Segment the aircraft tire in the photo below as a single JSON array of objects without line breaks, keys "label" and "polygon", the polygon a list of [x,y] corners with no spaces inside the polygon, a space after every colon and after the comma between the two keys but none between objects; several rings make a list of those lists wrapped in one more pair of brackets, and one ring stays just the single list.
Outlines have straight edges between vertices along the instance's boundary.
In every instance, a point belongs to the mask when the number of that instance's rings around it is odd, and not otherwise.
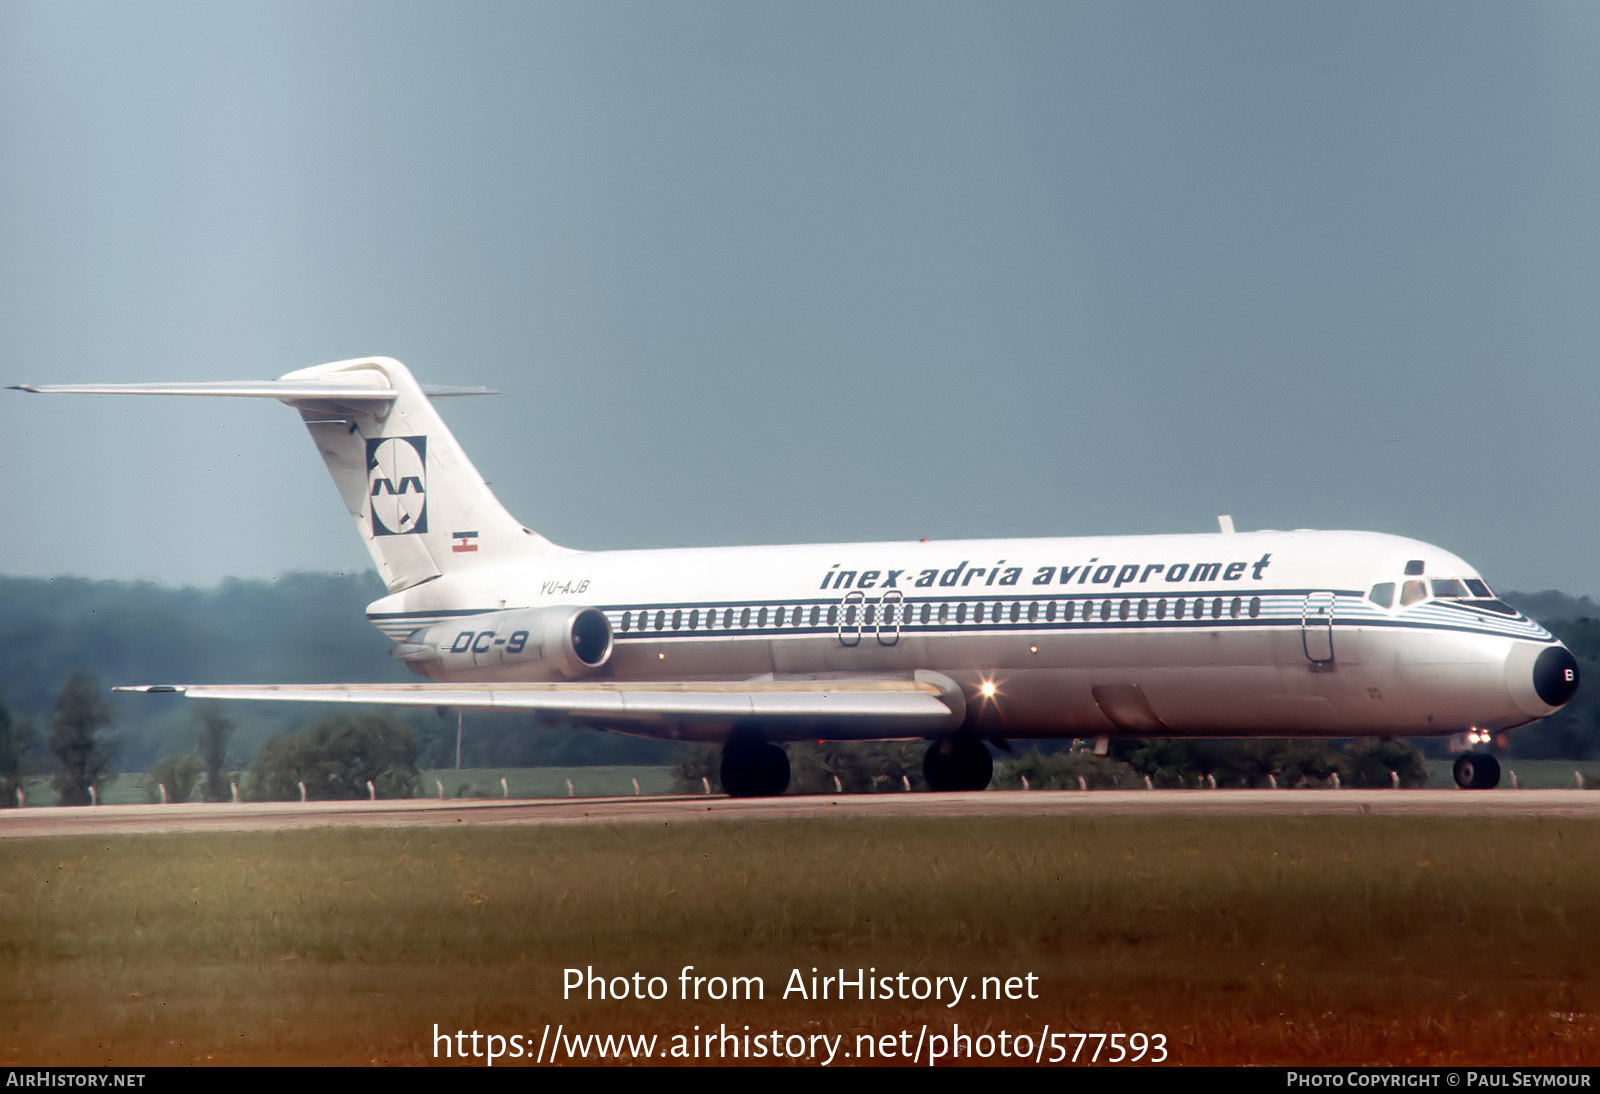
[{"label": "aircraft tire", "polygon": [[938,792],[983,790],[989,785],[993,774],[993,761],[988,749],[980,739],[973,735],[961,734],[934,741],[929,747],[924,758],[924,777],[929,789]]},{"label": "aircraft tire", "polygon": [[724,747],[720,767],[721,780],[724,790],[732,797],[750,797],[779,796],[785,793],[790,780],[790,766],[786,751],[779,745],[764,741],[739,740],[735,737]]},{"label": "aircraft tire", "polygon": [[1496,757],[1485,753],[1466,753],[1457,758],[1453,767],[1453,776],[1457,786],[1462,789],[1492,789],[1499,785],[1501,772],[1500,765]]}]

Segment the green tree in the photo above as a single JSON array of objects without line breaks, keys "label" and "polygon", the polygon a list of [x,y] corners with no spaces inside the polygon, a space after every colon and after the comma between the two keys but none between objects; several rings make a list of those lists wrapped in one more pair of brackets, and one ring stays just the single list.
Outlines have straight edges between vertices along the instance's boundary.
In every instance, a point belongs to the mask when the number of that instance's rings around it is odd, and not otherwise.
[{"label": "green tree", "polygon": [[1145,740],[1132,753],[1128,761],[1137,773],[1151,780],[1153,786],[1160,788],[1174,788],[1193,787],[1197,778],[1196,747],[1194,742],[1165,738]]},{"label": "green tree", "polygon": [[721,792],[720,775],[720,747],[712,744],[698,743],[683,747],[676,756],[673,766],[676,792],[684,794],[701,794],[706,786],[701,779],[707,779],[713,792]]},{"label": "green tree", "polygon": [[421,776],[416,766],[417,738],[414,728],[391,713],[353,714],[341,714],[310,724],[292,737],[274,735],[265,742],[248,769],[245,792],[253,800],[299,800],[301,782],[311,800],[365,799],[369,780],[380,798],[414,797]]},{"label": "green tree", "polygon": [[147,771],[144,789],[149,800],[156,802],[161,800],[161,788],[165,787],[168,802],[187,802],[193,795],[201,774],[201,764],[197,755],[192,752],[182,756],[168,756],[161,759]]},{"label": "green tree", "polygon": [[101,733],[113,721],[113,709],[91,671],[80,667],[70,675],[57,696],[49,734],[49,748],[61,762],[62,770],[53,780],[60,805],[81,805],[91,803],[91,789],[111,782],[116,777],[110,770],[115,748]]},{"label": "green tree", "polygon": [[18,805],[18,791],[21,787],[26,758],[32,733],[31,722],[15,717],[9,707],[0,702],[0,808],[12,808]]},{"label": "green tree", "polygon": [[858,793],[878,791],[902,791],[908,779],[913,789],[923,789],[922,762],[928,744],[918,741],[832,741],[828,742],[794,742],[787,746],[791,768],[790,793]]},{"label": "green tree", "polygon": [[1083,785],[1090,789],[1121,789],[1142,787],[1142,780],[1132,767],[1109,756],[1098,756],[1088,751],[1044,753],[1035,748],[1002,765],[998,786],[1010,789],[1020,788],[1025,777],[1030,789],[1079,789],[1079,778],[1083,778]]},{"label": "green tree", "polygon": [[1402,741],[1389,738],[1366,738],[1348,745],[1343,756],[1345,760],[1343,777],[1353,786],[1368,787],[1388,787],[1393,785],[1393,774],[1398,774],[1402,788],[1425,788],[1428,782],[1426,766],[1422,756],[1415,748]]},{"label": "green tree", "polygon": [[231,789],[226,768],[226,748],[234,730],[234,723],[222,714],[217,705],[203,704],[195,718],[199,729],[198,754],[205,774],[201,786],[203,800],[207,802],[223,802],[231,799]]}]

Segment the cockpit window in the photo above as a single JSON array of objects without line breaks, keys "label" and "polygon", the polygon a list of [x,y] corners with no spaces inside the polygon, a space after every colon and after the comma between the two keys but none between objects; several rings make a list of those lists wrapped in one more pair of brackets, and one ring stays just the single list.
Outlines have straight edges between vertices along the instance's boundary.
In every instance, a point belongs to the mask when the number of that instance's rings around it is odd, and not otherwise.
[{"label": "cockpit window", "polygon": [[1369,593],[1369,600],[1386,609],[1393,606],[1395,584],[1391,582],[1376,584]]},{"label": "cockpit window", "polygon": [[1418,576],[1424,574],[1424,560],[1410,560],[1406,563],[1405,570],[1405,576]]},{"label": "cockpit window", "polygon": [[1487,585],[1480,579],[1451,579],[1434,579],[1431,583],[1433,596],[1438,599],[1446,600],[1457,606],[1474,608],[1514,617],[1519,615],[1518,610],[1496,598]]},{"label": "cockpit window", "polygon": [[1412,580],[1404,582],[1401,595],[1401,606],[1410,606],[1427,598],[1426,583],[1420,580]]}]

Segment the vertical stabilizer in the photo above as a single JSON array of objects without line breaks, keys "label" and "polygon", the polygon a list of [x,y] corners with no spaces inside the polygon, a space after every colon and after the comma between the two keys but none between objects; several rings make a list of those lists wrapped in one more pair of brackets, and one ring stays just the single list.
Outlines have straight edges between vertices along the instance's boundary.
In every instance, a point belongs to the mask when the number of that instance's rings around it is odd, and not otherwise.
[{"label": "vertical stabilizer", "polygon": [[442,421],[429,398],[404,366],[390,358],[364,358],[316,366],[284,375],[277,383],[315,388],[323,384],[344,391],[370,386],[378,396],[371,399],[287,397],[283,400],[299,410],[380,573],[392,593],[444,574],[502,562],[514,555],[560,550],[513,519],[502,507]]}]

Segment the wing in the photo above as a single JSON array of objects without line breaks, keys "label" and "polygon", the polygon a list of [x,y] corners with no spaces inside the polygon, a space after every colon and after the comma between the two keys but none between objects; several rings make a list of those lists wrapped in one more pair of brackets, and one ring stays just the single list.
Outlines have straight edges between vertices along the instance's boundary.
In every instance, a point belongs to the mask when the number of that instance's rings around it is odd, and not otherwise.
[{"label": "wing", "polygon": [[868,727],[894,728],[909,736],[958,726],[965,712],[964,694],[952,680],[932,673],[918,673],[912,678],[873,678],[717,681],[502,683],[299,684],[261,685],[145,685],[116,687],[115,691],[154,694],[182,694],[190,698],[367,704],[536,711],[636,733],[646,733],[682,722],[728,723],[751,717],[791,723],[798,736],[810,736],[818,722],[865,723],[843,736],[861,736]]}]

